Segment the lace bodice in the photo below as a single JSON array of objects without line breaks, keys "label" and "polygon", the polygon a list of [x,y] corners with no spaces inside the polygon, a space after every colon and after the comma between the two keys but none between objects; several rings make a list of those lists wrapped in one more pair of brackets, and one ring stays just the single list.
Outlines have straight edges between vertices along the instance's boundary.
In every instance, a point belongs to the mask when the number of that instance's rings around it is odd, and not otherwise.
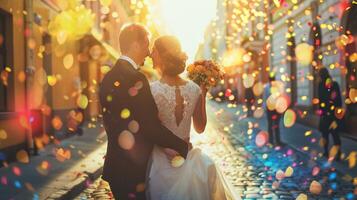
[{"label": "lace bodice", "polygon": [[163,124],[165,126],[176,135],[182,139],[186,139],[190,137],[191,119],[197,103],[199,97],[201,93],[200,87],[192,81],[188,81],[185,85],[179,86],[179,91],[183,99],[183,107],[182,120],[177,124],[175,113],[176,103],[176,87],[167,84],[159,81],[155,81],[150,84],[152,93],[158,108],[159,113],[159,117]]}]

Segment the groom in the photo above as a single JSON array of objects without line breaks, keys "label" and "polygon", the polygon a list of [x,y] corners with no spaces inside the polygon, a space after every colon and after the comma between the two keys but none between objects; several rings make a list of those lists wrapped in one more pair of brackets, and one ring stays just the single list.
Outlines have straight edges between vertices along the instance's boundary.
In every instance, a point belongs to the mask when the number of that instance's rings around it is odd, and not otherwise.
[{"label": "groom", "polygon": [[108,142],[107,153],[105,159],[103,173],[103,179],[109,182],[114,197],[121,200],[130,199],[145,199],[145,181],[148,163],[154,144],[167,148],[174,149],[184,157],[186,157],[189,148],[187,143],[177,137],[161,124],[158,117],[158,110],[152,95],[148,81],[144,75],[138,71],[139,65],[143,65],[145,59],[149,54],[149,33],[143,26],[136,24],[132,24],[122,28],[119,38],[120,47],[122,55],[113,68],[107,73],[102,82],[100,88],[100,102],[102,107],[103,113],[104,126],[108,137]]}]

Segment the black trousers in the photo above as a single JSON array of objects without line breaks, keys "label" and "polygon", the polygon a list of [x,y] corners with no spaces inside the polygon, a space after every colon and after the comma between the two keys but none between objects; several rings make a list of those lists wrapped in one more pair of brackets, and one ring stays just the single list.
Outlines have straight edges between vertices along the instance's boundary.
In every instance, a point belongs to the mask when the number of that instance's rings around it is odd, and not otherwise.
[{"label": "black trousers", "polygon": [[136,192],[136,186],[134,185],[129,185],[126,187],[125,188],[119,187],[115,184],[111,183],[109,183],[111,190],[115,200],[146,200],[146,198],[145,191],[141,192]]},{"label": "black trousers", "polygon": [[[324,151],[325,155],[328,155],[329,149],[329,135],[331,134],[333,138],[334,145],[342,146],[341,145],[341,141],[339,133],[339,131],[341,124],[340,120],[337,119],[331,115],[329,116],[322,116],[320,120],[320,130],[322,134],[322,136],[324,140]],[[329,129],[330,126],[335,120],[338,126],[336,129]]]},{"label": "black trousers", "polygon": [[281,116],[282,115],[275,111],[271,111],[267,110],[268,129],[269,138],[269,142],[272,144],[278,145],[281,144],[280,133],[280,129],[279,125]]}]

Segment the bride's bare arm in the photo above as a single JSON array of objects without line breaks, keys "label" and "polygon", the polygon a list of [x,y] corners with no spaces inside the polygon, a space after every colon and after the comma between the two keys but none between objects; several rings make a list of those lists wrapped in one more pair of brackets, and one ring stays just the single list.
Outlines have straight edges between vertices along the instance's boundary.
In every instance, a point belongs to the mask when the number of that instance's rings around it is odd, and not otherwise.
[{"label": "bride's bare arm", "polygon": [[202,92],[199,98],[194,111],[193,118],[193,122],[196,132],[200,133],[204,132],[206,125],[207,121],[206,110],[206,98],[207,90],[205,87],[201,87],[201,90]]}]

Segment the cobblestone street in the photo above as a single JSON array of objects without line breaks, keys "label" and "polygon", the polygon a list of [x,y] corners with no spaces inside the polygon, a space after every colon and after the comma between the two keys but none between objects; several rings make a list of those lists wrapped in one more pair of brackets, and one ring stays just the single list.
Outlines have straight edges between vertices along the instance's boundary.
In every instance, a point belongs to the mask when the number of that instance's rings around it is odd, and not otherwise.
[{"label": "cobblestone street", "polygon": [[[95,200],[114,199],[109,183],[103,180],[109,180],[116,198],[139,199],[146,190],[153,200],[240,200],[279,199],[286,200],[357,200],[357,0],[0,0],[0,200]],[[146,163],[153,159],[151,169]],[[177,151],[161,148],[168,146]]]},{"label": "cobblestone street", "polygon": [[[330,165],[309,159],[309,156],[286,145],[281,148],[274,148],[270,146],[258,147],[255,144],[255,135],[259,132],[259,128],[253,128],[253,133],[247,134],[248,129],[252,126],[257,126],[254,121],[245,117],[234,109],[226,108],[224,104],[219,104],[211,103],[208,110],[210,114],[208,127],[203,135],[195,135],[192,140],[195,146],[200,148],[207,154],[211,156],[220,167],[226,179],[230,184],[233,195],[235,199],[295,199],[304,199],[305,195],[310,199],[354,199],[353,190],[352,178],[347,175],[343,176]],[[94,199],[111,198],[110,190],[107,184],[103,181],[99,179],[75,199]],[[322,190],[320,194],[315,194],[311,193],[310,185],[314,181],[318,182],[316,188],[319,188],[319,182],[322,186]]]}]

